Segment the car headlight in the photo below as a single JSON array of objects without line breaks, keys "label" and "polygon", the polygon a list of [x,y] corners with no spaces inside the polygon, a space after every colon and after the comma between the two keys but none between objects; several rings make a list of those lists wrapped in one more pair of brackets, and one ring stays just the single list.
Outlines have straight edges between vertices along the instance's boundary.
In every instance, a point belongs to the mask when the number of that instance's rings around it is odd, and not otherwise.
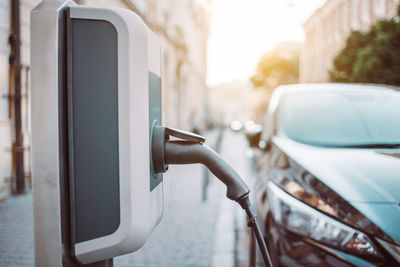
[{"label": "car headlight", "polygon": [[289,231],[302,235],[327,246],[330,246],[351,254],[364,256],[381,257],[376,247],[367,235],[324,214],[291,196],[273,183],[269,181],[268,188],[268,198],[274,220]]}]

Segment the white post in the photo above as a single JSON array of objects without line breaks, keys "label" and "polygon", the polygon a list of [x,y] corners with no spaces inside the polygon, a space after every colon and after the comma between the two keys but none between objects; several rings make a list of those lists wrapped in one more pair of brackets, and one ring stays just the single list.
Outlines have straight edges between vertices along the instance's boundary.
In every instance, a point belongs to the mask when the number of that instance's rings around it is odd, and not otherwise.
[{"label": "white post", "polygon": [[62,15],[62,10],[70,1],[60,1],[43,0],[31,13],[31,80],[32,96],[31,100],[32,128],[32,166],[33,188],[34,224],[35,238],[35,266],[40,267],[62,267],[63,254],[61,224],[60,173],[59,104],[59,22]]}]

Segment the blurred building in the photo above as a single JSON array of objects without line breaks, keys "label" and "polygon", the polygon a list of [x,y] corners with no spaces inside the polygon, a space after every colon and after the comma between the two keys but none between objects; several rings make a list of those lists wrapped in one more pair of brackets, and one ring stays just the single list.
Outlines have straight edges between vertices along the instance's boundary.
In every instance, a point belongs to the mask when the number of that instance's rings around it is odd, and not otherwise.
[{"label": "blurred building", "polygon": [[[15,175],[16,167],[15,157],[12,149],[15,138],[15,129],[14,125],[15,113],[15,109],[13,101],[15,85],[14,82],[15,69],[11,68],[11,40],[10,36],[11,30],[11,0],[0,0],[0,204],[10,192],[11,185],[15,186]],[[21,84],[21,93],[22,97],[21,102],[22,126],[23,142],[24,148],[20,148],[24,150],[24,166],[26,182],[29,183],[30,171],[30,155],[29,150],[30,130],[29,95],[30,97],[29,84],[30,83],[29,76],[29,41],[30,37],[29,32],[30,10],[39,3],[39,0],[20,0],[20,18],[19,23],[21,46],[20,44]]]},{"label": "blurred building", "polygon": [[194,122],[202,123],[207,116],[206,69],[207,42],[210,30],[211,8],[211,0],[170,0],[166,1],[152,0],[77,0],[78,4],[112,7],[121,7],[130,9],[139,14],[146,23],[159,37],[162,43],[163,55],[162,59],[163,69],[162,81],[163,85],[163,100],[164,124],[189,130],[195,126]]},{"label": "blurred building", "polygon": [[261,103],[268,103],[270,92],[266,90],[254,90],[250,81],[232,81],[210,88],[209,91],[209,103],[210,113],[213,114],[212,122],[215,124],[221,124],[228,125],[233,120],[240,120],[244,121],[249,120],[258,120],[258,112],[257,107],[259,107]]},{"label": "blurred building", "polygon": [[324,82],[328,81],[329,77],[328,71],[332,68],[332,63],[334,58],[344,46],[347,38],[353,30],[367,31],[377,20],[384,18],[393,18],[396,14],[397,7],[400,3],[400,0],[327,0],[324,5],[315,12],[312,15],[304,24],[305,36],[305,43],[300,60],[300,82]]},{"label": "blurred building", "polygon": [[5,149],[11,149],[11,125],[9,107],[7,95],[8,95],[8,61],[9,51],[8,47],[9,25],[9,3],[1,0],[0,5],[0,201],[5,198],[9,191],[5,184],[5,179],[9,176],[11,176],[11,153]]},{"label": "blurred building", "polygon": [[[195,126],[199,128],[206,117],[207,111],[206,64],[207,42],[209,34],[211,10],[211,0],[170,0],[166,1],[148,0],[76,0],[77,4],[125,8],[135,11],[160,38],[162,45],[162,58],[163,108],[164,124],[190,130]],[[13,88],[12,79],[9,79],[10,63],[9,65],[10,49],[9,39],[11,28],[11,0],[0,0],[0,202],[10,193],[10,183],[15,175],[15,163],[12,158],[12,147],[14,132],[13,119],[14,121],[12,100]],[[30,173],[30,163],[29,142],[30,138],[29,89],[29,46],[30,12],[41,0],[20,0],[20,25],[21,49],[22,113],[22,131],[24,138],[25,153],[24,160],[25,173],[28,178]]]}]

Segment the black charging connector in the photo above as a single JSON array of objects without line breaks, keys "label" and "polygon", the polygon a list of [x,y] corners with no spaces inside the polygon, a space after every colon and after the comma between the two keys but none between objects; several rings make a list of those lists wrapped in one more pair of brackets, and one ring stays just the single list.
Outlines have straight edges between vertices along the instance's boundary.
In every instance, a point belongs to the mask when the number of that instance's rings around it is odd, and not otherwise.
[{"label": "black charging connector", "polygon": [[[267,248],[258,223],[256,213],[249,200],[249,193],[250,191],[248,187],[234,169],[228,164],[211,148],[204,144],[205,138],[199,135],[192,133],[171,128],[159,126],[154,126],[153,131],[151,153],[153,164],[154,172],[157,173],[167,172],[169,164],[191,164],[200,163],[204,165],[220,180],[226,185],[227,189],[226,196],[230,199],[237,202],[246,212],[248,219],[248,226],[252,228],[260,248],[264,261],[267,266],[272,266],[272,264]],[[181,140],[169,140],[171,135],[172,136]]]}]

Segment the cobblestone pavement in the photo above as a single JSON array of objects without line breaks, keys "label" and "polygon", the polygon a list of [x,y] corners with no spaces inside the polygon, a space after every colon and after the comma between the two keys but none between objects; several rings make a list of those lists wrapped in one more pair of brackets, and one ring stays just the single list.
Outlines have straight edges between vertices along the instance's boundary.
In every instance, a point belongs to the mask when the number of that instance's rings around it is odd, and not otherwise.
[{"label": "cobblestone pavement", "polygon": [[[235,204],[231,202],[221,205],[221,199],[224,199],[225,191],[223,184],[211,177],[208,189],[208,196],[207,201],[202,201],[202,189],[204,167],[197,165],[192,166],[171,166],[164,178],[164,217],[145,245],[138,252],[114,258],[114,266],[120,267],[135,266],[216,266],[234,266],[234,238],[229,237],[233,232],[233,217],[225,218],[229,214],[220,212],[227,204],[232,211]],[[33,232],[32,193],[26,195],[8,198],[4,205],[0,206],[0,267],[22,267],[34,265]],[[223,138],[222,149],[223,157],[233,163],[229,155],[232,146],[228,143],[233,141],[230,131],[225,131],[227,138]],[[218,133],[214,131],[207,134],[209,145],[214,143]],[[217,237],[216,231],[223,232],[222,239]]]},{"label": "cobblestone pavement", "polygon": [[[199,165],[192,166],[170,166],[170,169],[164,177],[164,212],[163,219],[143,247],[134,253],[114,258],[114,267],[141,266],[246,266],[247,260],[247,246],[237,245],[235,241],[243,242],[243,238],[246,234],[245,219],[243,212],[238,205],[225,199],[225,186],[213,177],[210,178],[207,201],[202,201],[202,189],[204,167]],[[0,206],[0,267],[26,267],[34,265],[32,195],[29,193],[23,196],[9,197],[4,205]],[[248,169],[244,151],[246,145],[243,135],[233,133],[226,129],[222,142],[221,154],[244,178],[248,178]],[[216,140],[217,132],[210,132],[208,136],[208,144]]]},{"label": "cobblestone pavement", "polygon": [[33,266],[34,257],[33,226],[32,198],[30,192],[29,194],[9,198],[0,208],[0,267],[18,267]]},{"label": "cobblestone pavement", "polygon": [[[247,267],[249,262],[249,243],[247,223],[247,218],[243,210],[236,204],[232,205],[232,202],[225,198],[222,201],[221,207],[223,206],[229,210],[224,213],[220,210],[220,214],[224,214],[225,220],[229,219],[231,223],[230,228],[232,229],[229,234],[233,235],[232,252],[234,264],[235,267]],[[221,155],[238,173],[251,189],[254,180],[251,161],[249,157],[248,157],[252,150],[249,150],[247,141],[243,133],[237,133],[227,130],[226,129],[221,147]],[[217,230],[217,235],[222,232],[228,233],[227,232],[226,228],[225,231]],[[228,223],[223,223],[224,227],[227,228]],[[213,255],[217,255],[216,251]],[[217,242],[214,244],[217,246]]]},{"label": "cobblestone pavement", "polygon": [[187,166],[170,166],[170,169],[165,177],[164,188],[164,212],[163,219],[143,247],[138,251],[132,254],[121,256],[114,259],[115,266],[125,267],[132,266],[210,266],[213,252],[213,247],[218,208],[218,204],[224,193],[223,188],[217,185],[214,180],[209,189],[209,197],[207,202],[202,203],[201,192],[201,183],[202,167],[198,165],[189,167]]}]

